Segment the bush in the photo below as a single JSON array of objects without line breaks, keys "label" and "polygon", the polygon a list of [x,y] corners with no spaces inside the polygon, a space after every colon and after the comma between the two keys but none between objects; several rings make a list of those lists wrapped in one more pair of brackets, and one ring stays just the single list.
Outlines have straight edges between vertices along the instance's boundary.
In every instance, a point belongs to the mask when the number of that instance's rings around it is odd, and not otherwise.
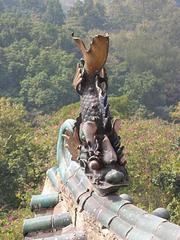
[{"label": "bush", "polygon": [[16,239],[17,240],[21,240],[23,239],[22,232],[22,226],[24,218],[32,217],[32,213],[31,213],[30,209],[24,209],[25,208],[21,209],[13,210],[6,212],[8,211],[1,211],[0,214],[0,227],[1,225],[0,232],[0,239],[7,240],[12,240]]},{"label": "bush", "polygon": [[17,206],[21,203],[21,204],[25,204],[27,197],[27,193],[37,188],[44,175],[48,160],[47,147],[40,146],[37,142],[35,144],[34,131],[30,126],[30,124],[25,121],[26,113],[22,106],[14,103],[9,99],[1,98],[0,101],[0,153],[1,157],[0,162],[0,205],[4,205]]},{"label": "bush", "polygon": [[180,102],[178,102],[176,106],[175,111],[171,112],[171,115],[170,113],[172,120],[176,123],[180,123]]},{"label": "bush", "polygon": [[127,95],[121,95],[123,96],[114,97],[110,97],[109,100],[110,106],[110,110],[114,116],[118,116],[123,119],[126,118],[128,118],[129,114],[129,109],[128,109],[130,102],[129,104],[129,100]]},{"label": "bush", "polygon": [[158,207],[166,207],[170,210],[171,218],[175,223],[180,224],[179,217],[178,207],[180,187],[179,178],[180,173],[179,156],[179,138],[180,130],[178,125],[170,124],[157,119],[150,120],[140,120],[124,121],[122,125],[121,135],[122,139],[122,143],[125,147],[125,153],[128,163],[127,165],[131,179],[131,183],[127,190],[128,193],[133,196],[136,204],[145,209],[151,211]]}]

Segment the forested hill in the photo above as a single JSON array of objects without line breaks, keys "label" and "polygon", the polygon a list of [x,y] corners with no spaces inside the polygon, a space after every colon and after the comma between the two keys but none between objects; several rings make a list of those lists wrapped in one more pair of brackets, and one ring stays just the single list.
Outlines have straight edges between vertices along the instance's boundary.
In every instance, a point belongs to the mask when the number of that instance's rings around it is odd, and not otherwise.
[{"label": "forested hill", "polygon": [[[69,106],[63,106],[79,100],[72,87],[72,83],[77,63],[81,56],[71,37],[72,32],[83,39],[89,44],[91,39],[95,34],[110,33],[110,50],[106,66],[109,77],[109,95],[114,97],[109,98],[112,114],[123,119],[121,123],[122,128],[120,133],[125,150],[125,155],[128,161],[127,167],[132,180],[130,187],[126,189],[134,198],[135,204],[151,212],[158,207],[167,207],[170,211],[172,221],[180,225],[180,207],[179,203],[180,183],[180,167],[179,163],[180,131],[178,121],[180,121],[180,14],[179,1],[169,0],[86,0],[82,1],[64,0],[0,0],[0,239],[11,240],[22,240],[22,219],[31,215],[27,209],[32,194],[41,192],[41,188],[46,170],[55,164],[55,150],[59,126],[66,118],[76,118],[79,107],[78,102]],[[160,118],[174,121],[164,121]],[[160,117],[152,119],[156,116]]]},{"label": "forested hill", "polygon": [[[72,32],[89,42],[90,37],[98,33],[110,32],[110,51],[107,65],[109,77],[110,95],[123,96],[128,102],[127,114],[132,115],[140,110],[145,116],[152,112],[168,120],[169,113],[179,101],[180,83],[180,11],[175,0],[156,0],[152,1],[144,0],[104,1],[96,0],[75,1],[74,6],[63,12],[63,8],[58,0],[0,0],[0,87],[0,96],[9,97],[24,105],[28,111],[39,113],[50,113],[62,106],[78,99],[71,87],[75,66],[80,56],[71,39]],[[71,5],[74,1],[66,2]]]}]

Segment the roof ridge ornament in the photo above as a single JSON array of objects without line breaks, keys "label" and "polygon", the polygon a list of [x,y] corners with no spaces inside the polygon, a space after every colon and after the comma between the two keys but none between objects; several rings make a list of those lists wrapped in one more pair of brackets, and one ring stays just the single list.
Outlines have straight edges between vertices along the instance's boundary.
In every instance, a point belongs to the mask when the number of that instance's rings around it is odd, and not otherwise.
[{"label": "roof ridge ornament", "polygon": [[96,35],[96,36],[92,38],[89,49],[87,49],[82,39],[79,38],[74,36],[74,32],[72,35],[72,37],[75,42],[77,46],[80,50],[83,56],[85,63],[84,67],[88,74],[90,75],[94,75],[95,73],[100,71],[105,64],[108,56],[109,48],[109,35],[110,34],[106,33],[103,35]]},{"label": "roof ridge ornament", "polygon": [[97,191],[100,195],[105,195],[117,191],[120,187],[129,185],[129,179],[127,171],[125,167],[126,162],[124,157],[123,150],[118,132],[118,121],[113,122],[113,121],[109,107],[107,92],[108,88],[108,78],[106,70],[104,66],[107,59],[109,48],[109,34],[97,35],[93,38],[89,49],[87,49],[83,41],[79,38],[73,36],[74,41],[80,50],[83,57],[77,65],[75,76],[73,81],[73,85],[80,97],[80,114],[76,121],[75,128],[76,136],[78,136],[79,142],[79,148],[78,161],[81,167],[84,171]]}]

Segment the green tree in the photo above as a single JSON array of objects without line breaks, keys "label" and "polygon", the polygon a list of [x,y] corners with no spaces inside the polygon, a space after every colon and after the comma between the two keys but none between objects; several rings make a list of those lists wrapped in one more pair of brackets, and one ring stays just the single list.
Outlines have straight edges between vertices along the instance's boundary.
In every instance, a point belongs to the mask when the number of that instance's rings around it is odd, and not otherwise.
[{"label": "green tree", "polygon": [[152,110],[154,106],[156,106],[158,101],[159,101],[160,96],[158,92],[158,79],[156,79],[154,75],[150,72],[145,72],[141,74],[139,74],[131,73],[126,76],[124,87],[124,91],[128,96],[130,100],[137,104],[137,106],[134,106],[134,110],[133,112],[140,106],[138,105],[143,105],[143,104],[148,108]]},{"label": "green tree", "polygon": [[29,11],[33,11],[38,13],[43,12],[44,12],[45,8],[44,0],[20,0],[20,4],[21,10]]},{"label": "green tree", "polygon": [[47,21],[53,24],[58,25],[62,25],[64,23],[64,19],[65,17],[60,3],[59,0],[46,0],[46,9],[44,15],[43,13],[43,18]]},{"label": "green tree", "polygon": [[16,206],[23,201],[26,197],[26,192],[36,188],[44,175],[45,170],[48,158],[47,149],[41,147],[41,146],[34,142],[34,132],[30,125],[23,119],[26,117],[26,113],[23,107],[14,103],[10,100],[4,98],[0,98],[0,156],[1,154],[0,165],[1,170],[0,173],[0,205],[9,204],[12,206]]},{"label": "green tree", "polygon": [[171,117],[173,121],[173,122],[178,123],[180,122],[180,102],[178,102],[174,110],[174,111],[171,112]]},{"label": "green tree", "polygon": [[0,22],[1,26],[0,37],[0,47],[7,47],[9,46],[16,41],[20,41],[23,37],[24,38],[28,40],[31,40],[31,38],[30,34],[32,26],[32,22],[30,17],[29,14],[26,14],[26,17],[17,12],[8,12],[8,11],[1,14],[0,15]]},{"label": "green tree", "polygon": [[88,0],[82,1],[84,2],[78,0],[70,11],[69,16],[72,17],[77,17],[75,18],[79,19],[80,23],[84,28],[87,31],[93,28],[105,29],[106,23],[105,7],[101,4],[92,0]]},{"label": "green tree", "polygon": [[12,8],[16,8],[19,7],[19,0],[0,0],[0,12],[12,9]]},{"label": "green tree", "polygon": [[8,47],[6,48],[1,48],[2,58],[1,56],[0,65],[0,69],[1,73],[0,78],[0,82],[1,86],[0,93],[1,96],[16,97],[18,97],[19,92],[20,88],[20,82],[25,78],[26,74],[26,69],[29,63],[29,60],[34,57],[39,53],[39,51],[38,47],[34,44],[30,44],[26,39],[23,39],[18,42],[15,42]]},{"label": "green tree", "polygon": [[28,75],[26,79],[22,81],[20,95],[25,105],[30,110],[34,110],[48,113],[54,110],[63,105],[71,102],[76,99],[76,95],[72,93],[72,83],[73,73],[72,64],[76,62],[74,55],[66,53],[62,51],[54,51],[42,50],[36,58],[31,61],[27,69]]}]

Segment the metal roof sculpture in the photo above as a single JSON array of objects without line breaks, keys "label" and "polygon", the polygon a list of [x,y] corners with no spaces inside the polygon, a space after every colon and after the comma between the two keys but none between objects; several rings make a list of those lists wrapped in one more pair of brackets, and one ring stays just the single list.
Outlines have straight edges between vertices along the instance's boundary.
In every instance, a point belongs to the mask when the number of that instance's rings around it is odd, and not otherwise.
[{"label": "metal roof sculpture", "polygon": [[79,162],[85,173],[91,181],[99,193],[103,195],[113,192],[119,189],[119,187],[124,186],[128,184],[128,175],[125,166],[125,162],[123,156],[123,146],[120,146],[120,138],[118,135],[119,126],[119,121],[117,120],[113,122],[109,107],[107,95],[108,83],[108,79],[105,67],[104,66],[107,59],[109,47],[109,37],[107,33],[105,36],[98,35],[93,38],[88,51],[84,43],[81,39],[73,36],[74,41],[80,50],[83,57],[77,65],[76,73],[74,78],[73,85],[80,97],[80,114],[75,124],[79,143]]}]

